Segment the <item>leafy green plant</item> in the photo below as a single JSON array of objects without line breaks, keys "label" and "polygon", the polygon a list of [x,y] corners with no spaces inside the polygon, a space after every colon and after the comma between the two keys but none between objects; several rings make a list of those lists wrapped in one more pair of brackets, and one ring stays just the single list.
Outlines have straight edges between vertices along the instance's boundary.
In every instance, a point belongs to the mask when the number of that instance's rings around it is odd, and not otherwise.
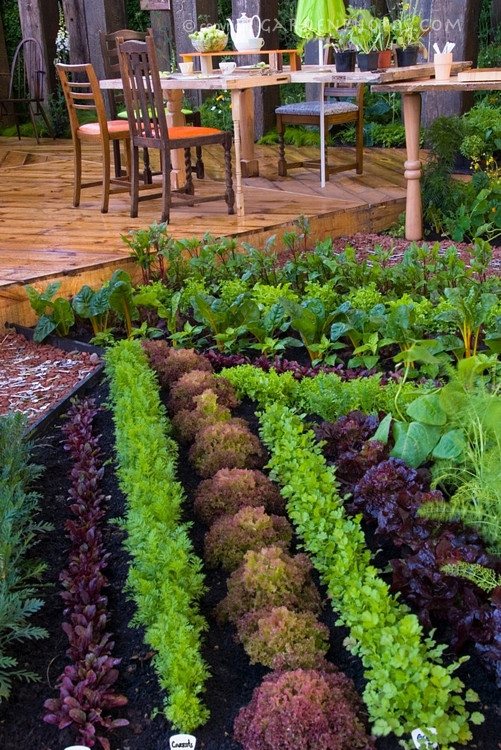
[{"label": "leafy green plant", "polygon": [[491,310],[497,303],[497,296],[488,292],[482,292],[480,287],[471,286],[467,291],[462,288],[448,288],[444,290],[445,297],[451,305],[451,309],[442,312],[437,315],[435,319],[447,322],[452,322],[456,324],[461,335],[464,349],[463,353],[464,357],[476,356],[482,327],[486,324]]},{"label": "leafy green plant", "polygon": [[122,341],[109,350],[106,357],[106,370],[110,380],[111,401],[116,429],[116,444],[119,482],[128,502],[123,525],[127,532],[126,547],[132,558],[127,584],[137,608],[132,625],[144,627],[146,641],[155,653],[153,660],[160,684],[166,693],[165,713],[172,726],[189,733],[207,721],[208,712],[200,697],[209,673],[201,655],[201,636],[207,625],[199,612],[198,603],[204,591],[201,561],[194,555],[186,524],[180,522],[183,493],[175,475],[177,452],[174,442],[166,437],[170,430],[159,396],[157,383],[139,341]]},{"label": "leafy green plant", "polygon": [[251,432],[243,420],[232,418],[224,422],[217,422],[206,427],[197,433],[195,440],[189,450],[188,459],[200,476],[206,478],[212,476],[221,468],[260,469],[265,465],[266,453],[258,437]]},{"label": "leafy green plant", "polygon": [[194,509],[197,516],[208,526],[212,525],[215,521],[223,516],[234,515],[245,506],[262,507],[270,514],[284,514],[284,503],[277,486],[262,471],[249,469],[227,468],[222,468],[211,477],[200,482],[195,494]]},{"label": "leafy green plant", "polygon": [[373,742],[366,732],[361,716],[362,706],[353,684],[345,675],[329,666],[321,670],[297,670],[267,675],[259,687],[254,690],[250,703],[240,711],[235,721],[234,729],[235,737],[245,750],[276,750],[277,746],[284,750],[295,750],[299,747],[327,747],[339,750],[352,750],[357,747],[369,750],[373,749]]},{"label": "leafy green plant", "polygon": [[235,624],[244,615],[253,610],[270,609],[274,607],[283,606],[297,612],[308,611],[319,613],[321,604],[320,595],[312,579],[312,566],[307,556],[303,554],[290,555],[278,546],[269,546],[257,551],[249,550],[239,568],[231,574],[227,583],[228,593],[216,608],[216,616],[223,622],[228,621]]},{"label": "leafy green plant", "polygon": [[80,318],[89,320],[91,324],[94,336],[105,333],[107,329],[110,310],[109,303],[109,287],[105,285],[96,291],[87,285],[84,285],[74,297],[71,304],[74,311]]},{"label": "leafy green plant", "polygon": [[236,622],[238,637],[250,659],[251,664],[259,663],[276,670],[311,669],[322,668],[325,664],[325,659],[329,646],[330,629],[319,622],[317,616],[312,612],[297,612],[280,605],[267,610],[254,610],[241,618]]},{"label": "leafy green plant", "polygon": [[207,390],[212,390],[217,396],[219,405],[231,408],[238,406],[238,401],[233,387],[227,379],[216,376],[205,366],[203,370],[193,369],[185,373],[170,385],[170,391],[168,399],[168,408],[172,415],[183,409],[187,410],[194,409],[196,405],[194,398]]},{"label": "leafy green plant", "polygon": [[[281,304],[285,311],[290,317],[290,326],[298,332],[312,362],[314,364],[320,361],[333,362],[329,352],[339,348],[344,348],[344,344],[330,340],[330,330],[335,317],[335,312],[327,312],[321,300],[315,299],[308,299],[299,304],[289,299],[282,298]],[[289,344],[294,346],[294,340],[290,339]]]},{"label": "leafy green plant", "polygon": [[19,644],[30,639],[44,639],[47,635],[47,631],[33,623],[33,618],[43,605],[43,600],[36,595],[36,585],[45,568],[44,564],[33,557],[33,551],[42,534],[50,529],[49,524],[41,524],[36,521],[37,508],[40,498],[31,488],[40,473],[40,468],[31,462],[30,455],[33,445],[24,438],[27,425],[26,417],[19,412],[0,416],[0,462],[2,469],[0,476],[0,702],[8,700],[15,680],[32,682],[39,679],[38,675],[28,668],[19,655]]},{"label": "leafy green plant", "polygon": [[216,393],[210,390],[206,390],[199,395],[194,397],[195,408],[178,411],[172,418],[172,424],[176,438],[181,444],[187,444],[193,442],[198,432],[210,425],[223,422],[228,422],[231,418],[231,411],[218,403]]},{"label": "leafy green plant", "polygon": [[245,505],[233,515],[227,514],[215,520],[205,537],[204,544],[204,557],[208,565],[214,567],[221,566],[225,571],[232,572],[240,566],[247,551],[251,549],[257,551],[266,546],[279,546],[287,551],[292,539],[292,527],[284,516],[267,515],[262,505],[256,507]]},{"label": "leafy green plant", "polygon": [[34,341],[40,343],[53,332],[61,336],[66,336],[75,320],[73,311],[70,303],[67,299],[60,297],[53,299],[55,295],[61,286],[61,282],[57,281],[49,284],[43,292],[39,292],[31,285],[26,285],[25,289],[31,306],[34,311],[39,317],[33,333],[33,337]]},{"label": "leafy green plant", "polygon": [[375,736],[383,736],[392,732],[401,737],[418,726],[434,727],[438,734],[432,739],[447,747],[454,743],[466,744],[472,737],[468,722],[479,723],[484,719],[481,714],[468,712],[464,701],[479,700],[470,690],[462,697],[464,685],[459,678],[452,676],[459,663],[442,665],[443,647],[435,645],[431,637],[425,637],[416,617],[403,604],[392,597],[387,586],[370,563],[370,552],[366,547],[358,519],[346,518],[338,492],[333,469],[327,466],[311,433],[298,417],[280,403],[267,408],[261,419],[261,435],[271,454],[270,468],[272,477],[279,481],[288,500],[288,512],[327,589],[333,607],[339,614],[339,623],[348,627],[350,632],[345,645],[362,659],[368,680],[363,696],[372,722],[372,731]]}]

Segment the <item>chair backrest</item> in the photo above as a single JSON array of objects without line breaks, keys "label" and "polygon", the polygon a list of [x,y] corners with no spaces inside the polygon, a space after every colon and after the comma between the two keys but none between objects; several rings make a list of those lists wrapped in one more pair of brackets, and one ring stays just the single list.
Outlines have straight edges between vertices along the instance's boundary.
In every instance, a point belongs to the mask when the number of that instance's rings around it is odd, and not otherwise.
[{"label": "chair backrest", "polygon": [[152,35],[147,35],[145,42],[132,40],[128,41],[117,39],[123,89],[129,124],[130,137],[135,146],[167,150],[169,138],[163,94],[161,86],[154,40]]},{"label": "chair backrest", "polygon": [[20,41],[15,51],[11,67],[8,98],[28,101],[43,102],[44,94],[45,73],[41,46],[37,39],[28,37]]},{"label": "chair backrest", "polygon": [[[119,78],[121,74],[120,69],[117,45],[117,38],[129,41],[130,40],[144,41],[146,37],[146,32],[141,32],[129,29],[121,29],[121,30],[108,33],[99,30],[100,44],[103,62],[104,73],[106,78]],[[109,115],[111,119],[116,119],[118,114],[124,107],[124,96],[122,91],[116,90],[107,90],[107,96],[109,111]]]},{"label": "chair backrest", "polygon": [[94,112],[93,120],[99,123],[101,133],[105,138],[108,132],[106,112],[104,102],[96,73],[91,63],[81,64],[67,64],[57,63],[56,66],[68,110],[69,119],[73,138],[77,138],[77,132],[80,125],[79,112]]}]

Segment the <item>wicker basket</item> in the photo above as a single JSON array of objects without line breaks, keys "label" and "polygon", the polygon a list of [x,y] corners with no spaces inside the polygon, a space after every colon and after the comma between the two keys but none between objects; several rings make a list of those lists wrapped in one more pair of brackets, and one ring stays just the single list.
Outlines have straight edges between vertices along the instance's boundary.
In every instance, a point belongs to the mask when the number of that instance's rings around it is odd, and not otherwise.
[{"label": "wicker basket", "polygon": [[210,44],[197,40],[192,39],[191,42],[194,48],[198,52],[218,52],[224,50],[228,42],[228,35],[220,36],[220,39],[214,40]]}]

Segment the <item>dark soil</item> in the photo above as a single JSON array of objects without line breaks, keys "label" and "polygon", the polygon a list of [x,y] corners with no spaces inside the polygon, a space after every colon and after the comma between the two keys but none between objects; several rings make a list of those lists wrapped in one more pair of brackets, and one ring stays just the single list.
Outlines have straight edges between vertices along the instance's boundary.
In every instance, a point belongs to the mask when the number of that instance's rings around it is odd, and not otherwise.
[{"label": "dark soil", "polygon": [[[41,676],[41,682],[34,684],[17,684],[10,700],[0,705],[0,747],[4,750],[58,750],[78,742],[77,732],[70,729],[61,731],[43,722],[43,703],[48,698],[57,697],[56,682],[66,663],[66,637],[61,629],[63,607],[59,592],[58,576],[67,559],[68,543],[63,529],[67,517],[70,459],[63,447],[64,438],[58,421],[45,436],[36,439],[35,461],[46,468],[37,488],[41,497],[41,517],[54,523],[54,531],[47,535],[37,552],[49,563],[42,597],[47,602],[35,620],[49,631],[48,639],[36,642],[24,642],[20,651],[23,662]],[[122,547],[123,532],[112,524],[106,524],[105,547],[111,555],[106,573],[109,579],[108,596],[115,642],[114,655],[121,658],[120,677],[115,690],[126,695],[129,703],[119,714],[128,718],[130,725],[111,734],[111,745],[114,750],[167,750],[173,732],[160,711],[163,698],[151,665],[151,654],[143,642],[141,631],[128,626],[135,608],[124,592],[128,559]],[[196,731],[197,747],[207,750],[236,750],[242,746],[232,740],[232,725],[238,710],[249,702],[253,688],[259,684],[267,669],[250,665],[242,648],[234,642],[232,626],[219,627],[212,616],[212,608],[224,596],[226,575],[219,572],[207,571],[208,592],[203,602],[203,612],[210,624],[204,647],[204,656],[211,668],[212,676],[207,685],[205,700],[212,716],[206,726]],[[465,683],[479,692],[486,721],[481,727],[474,728],[475,740],[469,747],[490,750],[499,749],[500,692],[473,656],[459,671]],[[327,604],[324,619],[331,627],[332,637],[329,658],[351,677],[359,690],[363,690],[363,674],[359,660],[348,653],[341,645],[347,631],[334,625],[334,617]],[[198,480],[181,453],[179,464],[180,478],[187,492],[186,519],[193,521],[193,542],[197,553],[201,556],[205,528],[192,516],[190,499]],[[123,515],[124,499],[117,485],[112,462],[106,465],[103,490],[109,496],[108,519]],[[95,426],[106,459],[113,458],[113,428],[110,411],[103,409],[98,415]],[[90,395],[101,405],[107,399],[107,385],[102,382],[92,387]],[[390,737],[378,740],[378,750],[397,750],[397,739]],[[238,414],[255,425],[252,404],[240,406]]]}]

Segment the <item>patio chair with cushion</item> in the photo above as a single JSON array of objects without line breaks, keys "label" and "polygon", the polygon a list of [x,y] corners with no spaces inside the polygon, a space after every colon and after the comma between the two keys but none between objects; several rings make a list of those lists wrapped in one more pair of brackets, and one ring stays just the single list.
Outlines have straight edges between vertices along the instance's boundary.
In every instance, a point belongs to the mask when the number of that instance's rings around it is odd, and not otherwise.
[{"label": "patio chair with cushion", "polygon": [[[116,41],[118,37],[126,41],[134,40],[141,41],[145,40],[147,32],[141,32],[129,29],[123,29],[107,33],[101,30],[99,33],[101,50],[106,78],[115,78],[120,77],[120,68]],[[108,112],[112,120],[122,116],[126,117],[124,96],[122,91],[108,89],[107,94]],[[204,167],[201,147],[196,147],[196,163],[192,168],[199,179],[204,179]],[[183,112],[187,124],[201,126],[201,113],[184,110]],[[113,143],[116,176],[120,176],[121,170],[119,143]],[[145,174],[144,178],[146,182],[151,181],[151,173],[147,151],[143,154]]]},{"label": "patio chair with cushion", "polygon": [[37,39],[29,37],[23,39],[18,45],[15,51],[11,67],[7,96],[0,99],[0,118],[14,118],[18,138],[21,139],[20,126],[20,117],[24,114],[29,114],[34,130],[37,143],[39,143],[39,134],[36,121],[36,117],[41,117],[44,122],[50,136],[54,137],[52,127],[44,108],[44,96],[46,72],[44,68],[42,49]]},{"label": "patio chair with cushion", "polygon": [[[328,180],[330,174],[353,169],[360,175],[363,171],[363,106],[364,84],[360,83],[353,86],[330,84],[325,85],[324,96],[324,134],[328,133],[330,128],[335,125],[354,123],[356,128],[355,161],[347,164],[328,164],[327,149],[325,145],[326,159],[325,175]],[[277,120],[277,129],[279,141],[278,174],[283,177],[287,176],[288,170],[300,167],[320,168],[321,163],[320,159],[305,159],[293,162],[287,162],[285,156],[285,129],[287,125],[310,125],[320,127],[321,107],[321,101],[310,101],[287,104],[279,107],[275,110]]]},{"label": "patio chair with cushion", "polygon": [[[170,175],[171,169],[170,149],[184,149],[186,186],[176,193],[182,202],[191,205],[223,197],[216,195],[194,197],[190,148],[216,144],[223,146],[225,170],[225,198],[229,214],[234,213],[234,195],[231,168],[232,134],[218,129],[192,126],[179,126],[168,128],[153,36],[147,35],[145,42],[117,40],[121,73],[131,139],[131,218],[138,215],[138,202],[155,197],[162,197],[161,222],[169,221],[171,201]],[[139,149],[159,149],[161,165],[161,191],[153,193],[145,189],[153,186],[145,185],[139,186]]]},{"label": "patio chair with cushion", "polygon": [[[81,189],[102,185],[102,195],[101,212],[107,214],[110,194],[129,191],[130,186],[129,177],[112,177],[110,173],[111,169],[110,144],[115,141],[123,143],[128,167],[130,162],[129,126],[127,120],[108,120],[98,79],[92,64],[67,64],[57,63],[56,67],[61,83],[68,111],[74,150],[74,192],[73,205],[78,208],[80,201]],[[100,144],[101,148],[102,179],[82,182],[82,142]],[[79,114],[92,115],[93,120],[89,122],[80,122]]]}]

